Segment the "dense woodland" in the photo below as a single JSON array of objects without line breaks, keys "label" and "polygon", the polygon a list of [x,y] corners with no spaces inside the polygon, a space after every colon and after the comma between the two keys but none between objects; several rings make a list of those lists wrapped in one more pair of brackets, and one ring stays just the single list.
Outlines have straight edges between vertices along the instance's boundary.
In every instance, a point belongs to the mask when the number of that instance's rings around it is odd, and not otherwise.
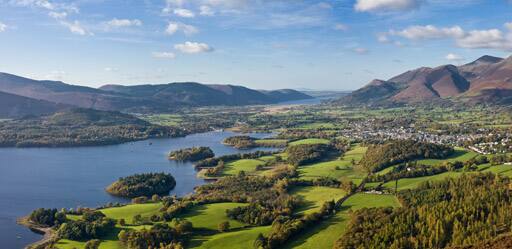
[{"label": "dense woodland", "polygon": [[380,145],[373,145],[369,147],[361,162],[360,166],[369,172],[376,172],[389,166],[411,160],[427,158],[436,158],[438,159],[445,158],[454,153],[454,149],[448,146],[410,140],[396,140]]},{"label": "dense woodland", "polygon": [[335,247],[347,249],[364,248],[442,248],[454,246],[470,245],[494,238],[499,235],[510,232],[512,228],[512,200],[510,190],[510,179],[490,174],[473,174],[434,183],[428,182],[413,190],[404,191],[399,194],[403,207],[397,209],[385,208],[362,209],[355,213],[345,234],[340,238]]},{"label": "dense woodland", "polygon": [[335,148],[331,145],[321,144],[299,144],[301,145],[296,145],[288,147],[286,151],[288,155],[287,161],[292,165],[297,166],[316,162],[320,160],[324,159],[329,156],[329,154],[337,152]]},{"label": "dense woodland", "polygon": [[257,139],[249,136],[232,136],[234,137],[229,137],[224,140],[223,143],[227,145],[231,146],[238,149],[246,149],[253,148],[258,146],[255,141]]},{"label": "dense woodland", "polygon": [[193,148],[188,148],[170,152],[169,155],[169,159],[173,160],[182,161],[196,161],[203,160],[207,158],[211,158],[215,156],[214,152],[208,147],[191,147]]},{"label": "dense woodland", "polygon": [[118,178],[119,179],[106,188],[106,191],[111,194],[117,196],[133,198],[136,197],[146,196],[148,197],[156,194],[159,195],[166,195],[176,186],[176,182],[173,176],[169,174],[163,173],[146,173],[144,174],[136,174],[131,176]]}]

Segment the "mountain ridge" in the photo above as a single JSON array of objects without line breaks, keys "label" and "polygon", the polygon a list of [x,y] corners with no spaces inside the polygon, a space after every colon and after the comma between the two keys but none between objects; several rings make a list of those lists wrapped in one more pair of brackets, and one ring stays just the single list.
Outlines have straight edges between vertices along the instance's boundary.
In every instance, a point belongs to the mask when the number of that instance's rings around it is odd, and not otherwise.
[{"label": "mountain ridge", "polygon": [[229,85],[209,85],[193,82],[188,82],[161,84],[150,84],[130,86],[116,85],[105,85],[99,88],[94,88],[69,84],[58,81],[36,80],[6,73],[0,73],[0,91],[6,93],[43,101],[51,102],[56,104],[110,111],[145,112],[159,112],[172,111],[184,107],[192,107],[224,105],[229,106],[264,104],[271,104],[293,100],[308,99],[313,97],[294,90],[259,91],[241,86]]},{"label": "mountain ridge", "polygon": [[353,105],[378,105],[401,104],[442,103],[461,101],[475,103],[497,104],[512,103],[512,97],[509,93],[512,89],[512,56],[507,59],[485,55],[472,62],[459,66],[449,64],[436,67],[422,67],[402,73],[387,80],[376,79],[345,97],[335,101],[340,104]]}]

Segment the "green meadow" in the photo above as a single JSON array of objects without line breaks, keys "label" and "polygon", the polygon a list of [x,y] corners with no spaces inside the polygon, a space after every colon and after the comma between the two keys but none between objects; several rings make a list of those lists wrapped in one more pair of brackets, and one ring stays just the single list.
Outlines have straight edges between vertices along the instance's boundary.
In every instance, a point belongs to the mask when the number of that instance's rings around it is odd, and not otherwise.
[{"label": "green meadow", "polygon": [[347,199],[342,206],[343,211],[341,211],[331,218],[330,219],[319,224],[302,233],[286,246],[283,248],[290,249],[309,249],[332,248],[335,242],[345,231],[350,219],[349,209],[354,210],[373,207],[399,207],[400,205],[395,196],[391,195],[381,195],[359,194],[355,194]]},{"label": "green meadow", "polygon": [[326,139],[312,138],[308,138],[310,139],[305,139],[299,140],[289,143],[290,147],[291,146],[306,144],[326,144],[330,143],[330,141]]},{"label": "green meadow", "polygon": [[222,222],[229,221],[231,229],[237,229],[246,225],[236,220],[229,219],[226,214],[226,210],[241,206],[248,205],[241,203],[216,203],[214,204],[208,204],[204,205],[196,206],[192,208],[183,214],[178,216],[178,218],[186,219],[192,223],[194,228],[204,229],[217,230],[218,225]]},{"label": "green meadow", "polygon": [[367,148],[359,146],[355,146],[353,149],[345,153],[343,157],[339,159],[331,161],[312,164],[299,167],[299,173],[301,178],[312,179],[322,177],[332,177],[337,179],[342,178],[347,178],[352,180],[357,184],[361,182],[366,173],[356,170],[352,164],[354,162],[357,164],[361,159],[366,151]]},{"label": "green meadow", "polygon": [[302,203],[301,207],[297,209],[298,214],[308,214],[319,211],[322,206],[325,202],[333,200],[336,201],[344,197],[347,194],[344,190],[336,188],[324,187],[319,187],[309,186],[307,187],[297,187],[293,188],[290,192],[291,195],[297,196],[301,199]]}]

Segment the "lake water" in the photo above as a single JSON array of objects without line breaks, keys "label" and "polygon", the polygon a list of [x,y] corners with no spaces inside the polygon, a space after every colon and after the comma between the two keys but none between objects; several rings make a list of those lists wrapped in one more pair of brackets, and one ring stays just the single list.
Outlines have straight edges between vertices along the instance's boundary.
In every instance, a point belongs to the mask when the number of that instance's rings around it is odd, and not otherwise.
[{"label": "lake water", "polygon": [[[104,191],[105,187],[122,176],[126,176],[137,173],[152,172],[169,172],[175,177],[177,184],[175,189],[170,193],[182,196],[192,192],[194,187],[205,182],[201,179],[196,178],[196,173],[191,163],[179,163],[167,160],[168,151],[195,146],[209,146],[218,155],[234,154],[241,151],[221,144],[222,139],[238,134],[230,132],[211,132],[207,133],[196,134],[181,138],[161,139],[154,139],[117,145],[96,147],[64,148],[29,148],[25,149],[15,148],[0,149],[0,249],[19,249],[42,238],[28,229],[16,224],[16,218],[29,214],[33,210],[40,207],[53,208],[95,207],[111,202],[128,202],[129,200],[110,196]],[[251,136],[260,138],[270,136],[270,134],[251,134]],[[250,152],[255,150],[244,150],[244,152]]]}]

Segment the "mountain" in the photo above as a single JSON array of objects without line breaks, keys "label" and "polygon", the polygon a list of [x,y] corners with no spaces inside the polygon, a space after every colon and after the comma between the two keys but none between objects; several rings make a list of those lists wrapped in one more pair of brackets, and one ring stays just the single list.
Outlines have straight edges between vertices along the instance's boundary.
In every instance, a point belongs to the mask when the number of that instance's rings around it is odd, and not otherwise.
[{"label": "mountain", "polygon": [[138,112],[155,111],[171,111],[181,107],[192,106],[202,106],[225,105],[233,106],[238,105],[269,104],[286,101],[312,98],[307,95],[294,90],[259,91],[240,86],[226,85],[208,85],[192,82],[151,85],[124,86],[120,85],[107,85],[98,89],[67,84],[59,81],[40,81],[0,72],[0,91],[25,97],[84,108],[91,108],[101,110],[130,111]]},{"label": "mountain", "polygon": [[458,101],[481,103],[501,104],[512,103],[512,57],[505,59],[486,55],[473,62],[458,67],[453,65],[445,65],[433,68],[423,67],[403,73],[388,80],[375,80],[338,101],[340,104],[361,105],[404,104],[429,103],[438,103]]},{"label": "mountain", "polygon": [[60,110],[67,108],[67,105],[54,103],[42,100],[38,100],[16,95],[2,92],[0,92],[0,118],[19,118],[25,116],[36,116],[53,113]]}]

